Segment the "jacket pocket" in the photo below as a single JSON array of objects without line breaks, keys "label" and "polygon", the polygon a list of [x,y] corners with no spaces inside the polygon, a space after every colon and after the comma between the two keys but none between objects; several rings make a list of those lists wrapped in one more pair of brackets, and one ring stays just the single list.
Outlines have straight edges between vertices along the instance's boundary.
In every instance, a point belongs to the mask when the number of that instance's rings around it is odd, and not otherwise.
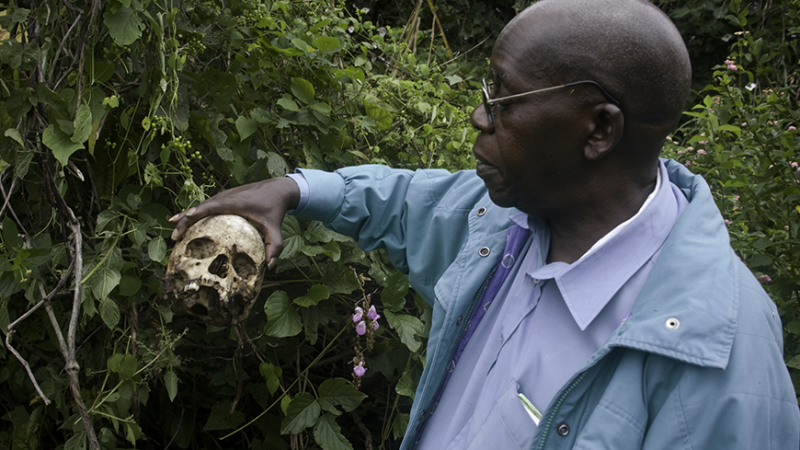
[{"label": "jacket pocket", "polygon": [[481,429],[469,446],[467,450],[506,449],[515,449],[526,450],[531,446],[536,426],[526,411],[518,395],[519,391],[519,384],[514,379],[496,402]]}]

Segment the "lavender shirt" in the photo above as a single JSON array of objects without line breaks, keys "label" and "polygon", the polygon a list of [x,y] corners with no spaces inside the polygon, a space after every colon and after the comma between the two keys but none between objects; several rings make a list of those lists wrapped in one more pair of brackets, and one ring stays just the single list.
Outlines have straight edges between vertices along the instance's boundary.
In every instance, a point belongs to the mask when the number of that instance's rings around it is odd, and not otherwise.
[{"label": "lavender shirt", "polygon": [[511,264],[507,278],[485,309],[485,314],[476,326],[458,359],[452,362],[447,384],[432,414],[425,425],[418,448],[424,450],[500,449],[529,448],[536,428],[517,395],[522,392],[542,413],[558,391],[590,358],[626,318],[678,216],[688,203],[682,192],[669,181],[664,165],[660,164],[659,185],[635,216],[613,230],[574,264],[559,262],[545,264],[550,238],[549,230],[545,222],[521,214],[511,217],[520,227],[531,230],[531,236],[523,246],[520,260],[500,258]]}]

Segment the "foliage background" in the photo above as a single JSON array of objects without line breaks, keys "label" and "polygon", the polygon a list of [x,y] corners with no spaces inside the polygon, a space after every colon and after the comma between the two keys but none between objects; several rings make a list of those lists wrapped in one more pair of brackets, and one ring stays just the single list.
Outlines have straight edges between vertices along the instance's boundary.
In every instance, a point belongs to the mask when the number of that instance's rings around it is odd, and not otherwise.
[{"label": "foliage background", "polygon": [[[0,154],[1,164],[0,331],[0,448],[229,448],[300,449],[397,448],[422,365],[430,311],[380,252],[364,253],[349,240],[308,222],[288,218],[284,226],[285,251],[246,324],[232,328],[210,327],[173,314],[160,292],[170,245],[168,216],[228,187],[284,174],[295,166],[328,169],[367,162],[397,167],[472,168],[471,144],[475,136],[466,115],[480,101],[476,91],[497,33],[527,2],[520,0],[380,2],[349,4],[333,1],[18,0],[0,10]],[[778,305],[785,328],[785,355],[796,387],[800,387],[800,308],[798,304],[800,210],[798,112],[798,1],[657,0],[683,33],[694,62],[694,88],[683,124],[665,144],[665,153],[705,176],[728,223],[734,248],[760,279]],[[351,319],[355,307],[376,304],[382,326],[371,336],[358,338]],[[363,354],[367,375],[356,380],[351,369]]]}]

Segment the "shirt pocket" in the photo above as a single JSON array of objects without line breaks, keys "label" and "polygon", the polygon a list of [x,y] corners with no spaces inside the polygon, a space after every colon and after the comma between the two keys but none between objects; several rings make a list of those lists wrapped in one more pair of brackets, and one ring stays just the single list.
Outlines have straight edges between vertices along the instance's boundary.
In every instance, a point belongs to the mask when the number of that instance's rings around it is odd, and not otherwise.
[{"label": "shirt pocket", "polygon": [[526,450],[531,446],[536,426],[526,411],[518,395],[520,385],[513,379],[500,397],[495,403],[485,422],[476,436],[469,446],[467,450],[506,449],[515,449]]}]

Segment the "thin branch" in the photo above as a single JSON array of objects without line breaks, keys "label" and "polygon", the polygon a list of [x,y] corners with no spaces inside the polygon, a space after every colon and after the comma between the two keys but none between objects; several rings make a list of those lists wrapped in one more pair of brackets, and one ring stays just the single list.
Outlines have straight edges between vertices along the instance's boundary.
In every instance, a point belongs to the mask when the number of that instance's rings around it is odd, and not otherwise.
[{"label": "thin branch", "polygon": [[48,84],[52,84],[52,81],[56,64],[61,52],[68,41],[68,37],[79,22],[82,16],[82,12],[78,14],[76,19],[67,31],[62,39],[60,44],[52,60],[48,77]]},{"label": "thin branch", "polygon": [[41,389],[34,376],[29,365],[25,359],[19,354],[11,344],[11,339],[13,335],[13,331],[7,334],[5,341],[6,346],[17,358],[27,371],[29,377],[38,393],[45,403],[48,406],[51,402],[45,395]]}]

